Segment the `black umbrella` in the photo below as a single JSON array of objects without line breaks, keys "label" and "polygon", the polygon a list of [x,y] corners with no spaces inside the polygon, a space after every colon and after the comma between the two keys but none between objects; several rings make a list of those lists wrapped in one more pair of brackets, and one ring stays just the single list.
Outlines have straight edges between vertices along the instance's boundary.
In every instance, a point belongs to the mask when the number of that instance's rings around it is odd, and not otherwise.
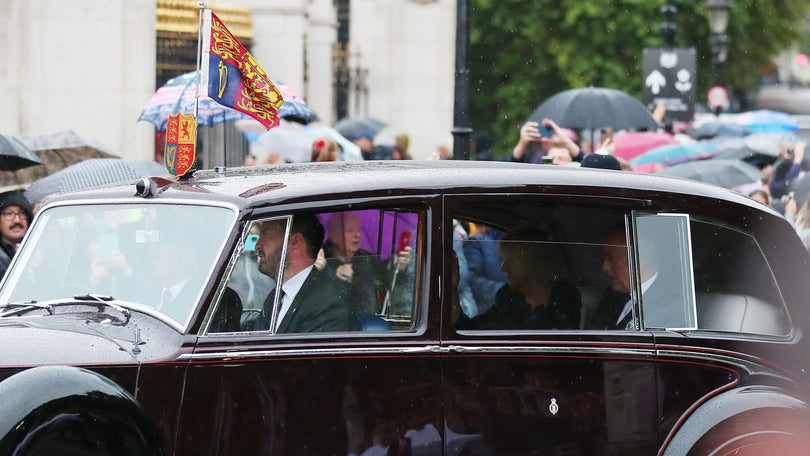
[{"label": "black umbrella", "polygon": [[167,172],[162,165],[154,161],[146,160],[134,160],[115,158],[93,158],[74,164],[46,177],[34,181],[24,194],[32,204],[37,204],[45,197],[52,194],[60,194],[112,183],[132,181],[142,176],[165,176]]},{"label": "black umbrella", "polygon": [[657,173],[661,174],[682,177],[712,184],[730,189],[756,181],[762,177],[762,172],[756,167],[741,160],[731,159],[713,159],[688,162],[665,168]]},{"label": "black umbrella", "polygon": [[14,137],[37,156],[41,164],[12,172],[0,173],[0,187],[26,186],[38,179],[42,178],[71,165],[90,158],[119,158],[104,145],[92,140],[87,140],[79,136],[74,131],[62,131],[60,132],[37,135],[21,135]]},{"label": "black umbrella", "polygon": [[21,143],[16,138],[0,135],[0,170],[13,171],[31,166],[43,164],[39,157]]},{"label": "black umbrella", "polygon": [[760,169],[767,165],[771,165],[775,162],[777,158],[776,156],[764,153],[745,147],[739,147],[741,148],[724,149],[712,157],[712,159],[735,159],[744,161]]},{"label": "black umbrella", "polygon": [[335,129],[342,135],[347,138],[351,139],[363,134],[368,134],[375,135],[386,126],[386,123],[372,117],[361,115],[353,116],[342,119],[335,124]]},{"label": "black umbrella", "polygon": [[545,118],[549,118],[562,127],[573,128],[586,128],[643,129],[654,130],[658,129],[659,125],[648,110],[640,101],[626,93],[615,89],[592,87],[567,90],[556,94],[539,105],[529,117],[529,121],[541,122]]},{"label": "black umbrella", "polygon": [[774,163],[777,158],[776,154],[752,148],[744,137],[740,137],[718,136],[711,140],[717,147],[721,151],[714,155],[712,159],[737,159],[745,161],[761,169],[765,166]]},{"label": "black umbrella", "polygon": [[746,127],[742,125],[720,122],[708,122],[695,129],[692,135],[699,139],[706,139],[720,136],[729,137],[744,137],[752,132]]}]

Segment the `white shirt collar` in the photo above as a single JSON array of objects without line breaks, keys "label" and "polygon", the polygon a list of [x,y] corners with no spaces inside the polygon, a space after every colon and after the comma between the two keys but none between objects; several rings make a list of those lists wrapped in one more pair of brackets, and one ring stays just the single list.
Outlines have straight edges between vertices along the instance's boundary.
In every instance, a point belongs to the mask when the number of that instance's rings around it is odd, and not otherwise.
[{"label": "white shirt collar", "polygon": [[[615,324],[619,324],[624,318],[632,309],[632,300],[629,298],[618,318]],[[642,295],[649,289],[656,279],[658,275],[658,271],[655,274],[641,284]]]},{"label": "white shirt collar", "polygon": [[314,266],[309,266],[296,274],[282,284],[282,289],[283,293],[280,310],[276,322],[276,330],[279,327],[296,296],[299,292],[310,272]]},{"label": "white shirt collar", "polygon": [[651,277],[642,283],[641,288],[642,295],[649,289],[656,279],[658,275],[658,274],[657,270]]}]

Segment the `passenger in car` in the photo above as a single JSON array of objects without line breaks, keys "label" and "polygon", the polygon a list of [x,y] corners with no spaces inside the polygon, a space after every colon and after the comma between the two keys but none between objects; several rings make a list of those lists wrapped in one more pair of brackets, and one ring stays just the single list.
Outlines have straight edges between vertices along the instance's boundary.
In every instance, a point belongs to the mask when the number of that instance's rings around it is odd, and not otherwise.
[{"label": "passenger in car", "polygon": [[585,329],[625,329],[632,324],[632,304],[630,298],[630,282],[628,256],[624,228],[611,229],[605,236],[603,243],[604,255],[602,265],[602,271],[610,278],[610,287],[605,290],[593,314],[587,317]]},{"label": "passenger in car", "polygon": [[[330,215],[326,222],[327,241],[323,246],[326,262],[325,273],[341,282],[348,288],[355,303],[354,311],[360,314],[377,314],[381,313],[384,296],[393,292],[391,284],[400,288],[413,283],[412,272],[409,268],[411,247],[407,247],[399,253],[392,268],[378,256],[360,247],[363,240],[361,219],[355,212],[338,212]],[[393,281],[395,272],[398,276],[395,284]],[[397,307],[410,307],[407,305],[398,305]]]},{"label": "passenger in car", "polygon": [[231,288],[227,287],[223,290],[223,295],[219,304],[216,309],[211,321],[208,331],[213,333],[226,332],[233,332],[241,330],[240,321],[243,308],[242,302],[237,292]]},{"label": "passenger in car", "polygon": [[[351,311],[346,304],[347,294],[344,287],[325,273],[313,266],[324,237],[324,229],[317,216],[310,214],[296,214],[293,219],[283,270],[280,303],[275,329],[277,333],[333,332],[357,330]],[[284,220],[269,220],[261,224],[260,235],[256,245],[260,272],[274,278],[278,277],[284,243],[286,225]],[[268,296],[264,303],[263,310],[256,321],[243,322],[243,330],[269,329],[275,297],[275,289]]]},{"label": "passenger in car", "polygon": [[500,263],[497,253],[497,241],[502,236],[503,232],[485,225],[476,224],[477,232],[463,241],[463,251],[467,265],[469,286],[475,300],[475,308],[471,309],[471,317],[484,313],[495,305],[495,298],[498,290],[506,284],[506,278],[504,273],[500,268]]},{"label": "passenger in car", "polygon": [[151,302],[155,303],[155,309],[181,323],[185,321],[190,311],[196,304],[195,299],[199,292],[200,274],[198,270],[199,258],[199,252],[197,248],[198,236],[184,232],[181,228],[180,217],[161,219],[159,228],[152,233],[146,251],[151,273],[156,284],[150,292],[152,296]]},{"label": "passenger in car", "polygon": [[541,230],[528,226],[522,226],[507,232],[498,242],[497,247],[498,253],[502,260],[501,268],[507,276],[507,283],[497,293],[495,306],[488,311],[474,318],[466,318],[463,314],[456,322],[456,328],[461,329],[492,330],[511,329],[579,329],[581,301],[580,292],[565,281],[566,274],[562,253],[558,246]]},{"label": "passenger in car", "polygon": [[[625,231],[622,227],[608,231],[604,239],[604,258],[601,270],[611,279],[611,286],[604,293],[593,315],[587,318],[585,329],[604,329],[631,330],[636,328],[633,318],[632,311],[630,271]],[[667,323],[679,320],[678,314],[684,299],[683,290],[679,288],[660,272],[659,253],[654,240],[640,235],[639,246],[641,263],[639,270],[641,284],[642,302],[644,306],[645,321],[648,325],[666,327]]]}]

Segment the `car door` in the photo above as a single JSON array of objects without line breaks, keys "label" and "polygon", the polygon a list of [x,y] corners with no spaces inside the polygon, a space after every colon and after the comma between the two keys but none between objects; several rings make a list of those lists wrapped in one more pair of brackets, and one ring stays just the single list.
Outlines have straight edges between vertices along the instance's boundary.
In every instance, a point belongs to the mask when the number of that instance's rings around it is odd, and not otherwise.
[{"label": "car door", "polygon": [[[439,363],[436,308],[432,307],[437,289],[431,286],[431,240],[437,235],[429,229],[433,209],[427,197],[407,202],[359,203],[315,210],[327,233],[324,249],[338,242],[330,231],[338,217],[349,240],[350,220],[360,220],[363,228],[361,252],[383,272],[389,288],[373,294],[376,304],[357,306],[357,295],[340,295],[342,304],[370,311],[354,315],[358,324],[350,329],[321,332],[282,332],[287,320],[279,314],[284,300],[274,283],[281,277],[285,294],[288,282],[281,267],[278,277],[245,276],[245,262],[261,269],[269,248],[261,233],[264,222],[281,223],[286,237],[280,262],[291,267],[296,217],[302,218],[303,211],[278,211],[256,216],[247,224],[218,301],[222,307],[227,288],[236,290],[242,301],[242,327],[235,331],[204,331],[190,360],[177,448],[177,454],[365,454],[389,453],[434,454],[441,451]],[[269,309],[275,329],[246,326],[244,322]],[[410,261],[395,273],[390,269],[398,255],[390,254],[394,249],[402,251],[410,248]],[[287,313],[307,311],[296,305],[307,284],[303,285]],[[330,264],[336,258],[325,256],[323,274],[337,274]],[[355,262],[353,282],[363,281],[359,260]],[[209,328],[213,327],[216,311],[212,309],[206,319]],[[319,287],[333,286],[324,278]],[[258,297],[249,297],[246,290],[252,290]]]},{"label": "car door", "polygon": [[[443,363],[443,382],[446,454],[654,454],[657,440],[656,369],[652,334],[637,329],[638,307],[634,291],[629,307],[631,324],[614,330],[605,330],[594,316],[613,281],[604,273],[605,252],[612,247],[623,251],[624,278],[633,277],[631,249],[626,245],[607,245],[605,238],[610,229],[630,230],[630,211],[641,203],[625,200],[613,202],[568,195],[543,196],[511,193],[474,196],[447,196],[445,202],[445,308],[441,343],[447,354]],[[556,285],[541,304],[555,305],[560,312],[573,312],[573,317],[562,320],[537,310],[534,288],[552,282]],[[527,275],[514,271],[521,262],[529,264]],[[456,249],[450,253],[451,232],[456,239]],[[565,307],[565,300],[574,302],[574,306]],[[543,262],[554,261],[552,269]]]},{"label": "car door", "polygon": [[[728,452],[756,444],[743,434],[765,440],[770,433],[790,435],[790,423],[801,423],[804,418],[779,410],[781,404],[804,396],[788,378],[804,368],[791,318],[785,299],[796,295],[795,290],[805,287],[806,279],[797,275],[806,268],[795,256],[803,247],[796,236],[775,220],[741,211],[737,213],[745,222],[698,214],[635,214],[638,258],[647,258],[649,267],[658,271],[651,290],[660,284],[667,292],[642,294],[643,326],[653,332],[659,358],[658,401],[661,412],[661,445],[688,447],[704,437],[705,452],[719,451]],[[732,432],[711,429],[723,421]],[[738,391],[759,391],[759,395],[738,396]],[[738,407],[724,407],[721,403],[742,405]],[[761,415],[757,410],[773,407]]]}]

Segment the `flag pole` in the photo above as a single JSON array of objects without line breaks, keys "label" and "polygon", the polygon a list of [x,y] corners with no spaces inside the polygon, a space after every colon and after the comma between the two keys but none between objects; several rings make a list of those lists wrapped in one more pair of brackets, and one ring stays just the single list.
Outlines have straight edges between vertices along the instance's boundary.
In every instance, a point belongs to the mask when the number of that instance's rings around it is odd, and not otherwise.
[{"label": "flag pole", "polygon": [[193,116],[196,122],[198,111],[200,91],[200,86],[202,59],[202,49],[203,45],[202,41],[203,29],[203,20],[205,5],[205,1],[201,0],[198,4],[199,8],[198,40],[197,47],[197,56],[195,82],[195,100]]}]

